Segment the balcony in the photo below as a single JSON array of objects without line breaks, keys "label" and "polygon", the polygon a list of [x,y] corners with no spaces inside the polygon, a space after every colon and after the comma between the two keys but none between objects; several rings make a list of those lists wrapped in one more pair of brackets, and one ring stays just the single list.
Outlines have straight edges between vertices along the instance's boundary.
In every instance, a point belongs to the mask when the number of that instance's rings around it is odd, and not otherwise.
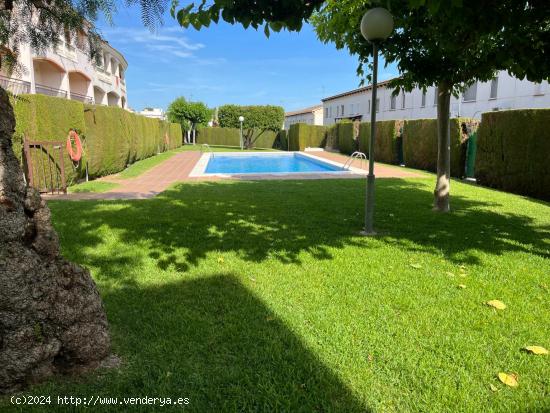
[{"label": "balcony", "polygon": [[15,95],[24,94],[30,94],[30,86],[31,86],[30,82],[19,80],[17,79],[0,76],[0,87],[10,92]]},{"label": "balcony", "polygon": [[35,89],[36,93],[42,94],[55,97],[67,98],[68,93],[64,90],[51,87],[44,85],[39,84],[35,84]]},{"label": "balcony", "polygon": [[71,92],[70,95],[70,99],[72,100],[76,100],[82,102],[86,104],[93,104],[94,102],[94,98],[90,96],[84,95],[79,93]]}]

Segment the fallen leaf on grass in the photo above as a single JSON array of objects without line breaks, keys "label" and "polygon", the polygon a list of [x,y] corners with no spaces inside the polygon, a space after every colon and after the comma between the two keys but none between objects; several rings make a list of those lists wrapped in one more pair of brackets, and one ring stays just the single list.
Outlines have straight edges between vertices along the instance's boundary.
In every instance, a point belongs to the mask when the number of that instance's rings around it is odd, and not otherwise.
[{"label": "fallen leaf on grass", "polygon": [[491,301],[487,301],[486,304],[487,305],[499,310],[503,310],[507,308],[507,307],[502,301],[498,300],[489,300]]},{"label": "fallen leaf on grass", "polygon": [[458,287],[458,288],[463,289],[467,288],[465,287],[467,286],[463,284],[459,284]]},{"label": "fallen leaf on grass", "polygon": [[498,377],[501,382],[510,387],[518,387],[517,375],[513,374],[509,374],[501,372],[499,374],[498,372]]},{"label": "fallen leaf on grass", "polygon": [[489,386],[491,390],[491,391],[496,392],[500,390],[495,386],[495,385],[491,383]]},{"label": "fallen leaf on grass", "polygon": [[548,355],[549,353],[549,351],[545,348],[541,346],[528,346],[523,349],[530,353],[537,355]]},{"label": "fallen leaf on grass", "polygon": [[414,263],[412,263],[409,265],[413,268],[417,269],[421,269],[422,267],[422,265]]},{"label": "fallen leaf on grass", "polygon": [[446,275],[450,277],[454,277],[455,275],[451,272],[446,272]]}]

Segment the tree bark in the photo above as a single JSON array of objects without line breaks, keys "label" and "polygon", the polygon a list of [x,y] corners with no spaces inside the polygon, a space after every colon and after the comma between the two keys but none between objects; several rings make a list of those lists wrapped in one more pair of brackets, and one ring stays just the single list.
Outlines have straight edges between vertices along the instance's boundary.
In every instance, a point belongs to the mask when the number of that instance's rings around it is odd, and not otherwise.
[{"label": "tree bark", "polygon": [[437,178],[434,194],[434,210],[441,212],[449,212],[450,210],[450,125],[450,107],[451,85],[443,82],[438,85],[437,91],[438,95],[437,101],[438,105],[437,109],[438,143]]},{"label": "tree bark", "polygon": [[51,224],[50,212],[45,202],[37,191],[26,186],[19,163],[12,149],[12,137],[15,125],[14,112],[6,92],[0,87],[0,367],[0,393],[12,392],[55,373],[69,373],[81,371],[101,365],[110,353],[110,340],[106,315],[95,284],[87,270],[66,260],[60,255],[58,237]]}]

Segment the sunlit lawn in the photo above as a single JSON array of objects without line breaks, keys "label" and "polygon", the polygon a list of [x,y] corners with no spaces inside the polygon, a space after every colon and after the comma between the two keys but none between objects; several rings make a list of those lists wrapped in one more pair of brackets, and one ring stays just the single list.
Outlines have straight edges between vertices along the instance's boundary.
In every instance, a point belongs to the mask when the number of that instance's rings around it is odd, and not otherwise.
[{"label": "sunlit lawn", "polygon": [[[181,184],[152,200],[116,202],[50,202],[65,256],[90,268],[100,288],[111,325],[114,352],[123,359],[122,367],[74,379],[60,379],[31,389],[32,394],[190,397],[186,411],[385,412],[541,412],[550,410],[550,357],[529,355],[521,349],[531,344],[550,348],[550,205],[453,181],[453,214],[441,215],[431,211],[432,178],[407,180],[385,179],[377,180],[376,239],[357,236],[363,220],[364,180],[230,182]],[[518,388],[505,387],[496,377],[499,372],[518,374]],[[508,307],[500,312],[483,304],[492,298],[503,301]],[[120,408],[125,411],[144,411],[148,408]]]}]

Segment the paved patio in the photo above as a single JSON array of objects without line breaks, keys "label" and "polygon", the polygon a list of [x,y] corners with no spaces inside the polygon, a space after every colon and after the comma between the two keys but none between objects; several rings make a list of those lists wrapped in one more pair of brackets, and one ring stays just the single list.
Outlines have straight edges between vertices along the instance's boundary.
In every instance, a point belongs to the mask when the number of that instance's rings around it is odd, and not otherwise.
[{"label": "paved patio", "polygon": [[[230,178],[208,177],[189,177],[191,172],[202,155],[200,151],[189,151],[179,153],[141,175],[135,178],[127,179],[120,179],[115,175],[100,178],[101,181],[119,183],[118,187],[103,193],[75,193],[63,195],[45,195],[44,199],[67,200],[105,200],[128,199],[147,199],[157,195],[176,182],[189,181],[214,181],[222,179],[258,180],[269,179],[351,179],[364,178],[363,174],[333,175],[312,173],[306,174],[293,174],[286,176],[265,174],[251,175]],[[421,174],[408,171],[397,167],[380,164],[375,164],[375,175],[380,178],[409,178],[422,177]],[[343,164],[348,160],[348,156],[330,152],[308,152],[308,154],[324,159]],[[364,171],[368,170],[368,163],[355,160],[351,166]]]}]

